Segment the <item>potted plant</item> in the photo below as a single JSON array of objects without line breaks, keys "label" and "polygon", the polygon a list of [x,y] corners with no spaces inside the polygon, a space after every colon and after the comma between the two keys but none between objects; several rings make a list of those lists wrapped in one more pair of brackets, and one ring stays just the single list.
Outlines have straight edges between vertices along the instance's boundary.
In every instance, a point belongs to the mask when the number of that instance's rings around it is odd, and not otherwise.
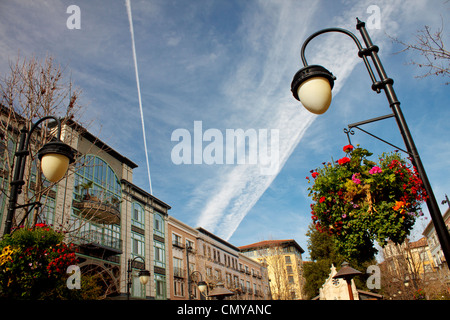
[{"label": "potted plant", "polygon": [[[397,152],[381,154],[377,163],[368,159],[373,154],[365,149],[348,145],[343,148],[346,155],[334,163],[323,163],[322,167],[312,170],[313,185],[309,188],[309,195],[313,201],[311,205],[312,220],[317,230],[334,236],[338,250],[345,256],[362,260],[369,260],[378,251],[373,247],[376,240],[380,246],[384,247],[388,240],[401,244],[409,234],[417,218],[422,215],[421,204],[426,198],[426,192],[415,168],[404,160]],[[308,182],[312,180],[307,176]]]}]

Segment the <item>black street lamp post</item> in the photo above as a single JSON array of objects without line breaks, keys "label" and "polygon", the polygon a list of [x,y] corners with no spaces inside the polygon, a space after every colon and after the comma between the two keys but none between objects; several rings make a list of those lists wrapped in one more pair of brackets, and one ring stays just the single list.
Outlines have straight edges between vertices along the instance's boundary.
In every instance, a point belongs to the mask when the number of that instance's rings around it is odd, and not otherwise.
[{"label": "black street lamp post", "polygon": [[130,300],[130,294],[132,283],[132,274],[133,264],[136,260],[137,259],[141,259],[143,262],[143,266],[141,270],[139,271],[138,275],[140,282],[142,285],[146,285],[148,282],[150,278],[150,271],[146,270],[145,267],[145,263],[144,259],[140,256],[136,256],[136,257],[132,259],[128,259],[127,278],[127,299]]},{"label": "black street lamp post", "polygon": [[46,143],[38,152],[38,157],[41,162],[41,168],[46,178],[52,182],[57,182],[66,174],[69,164],[74,162],[74,158],[72,148],[60,140],[61,132],[61,124],[59,119],[53,116],[47,116],[42,118],[32,125],[29,132],[25,126],[20,130],[19,146],[15,156],[17,159],[15,166],[13,179],[10,183],[10,195],[6,220],[5,223],[4,234],[10,234],[12,227],[12,221],[15,215],[15,209],[38,204],[39,203],[33,203],[17,206],[18,195],[22,192],[22,187],[25,183],[24,178],[24,174],[27,156],[30,154],[29,149],[29,143],[33,132],[42,121],[52,119],[56,121],[58,127],[57,136],[57,140]]},{"label": "black street lamp post", "polygon": [[188,289],[189,300],[192,300],[193,295],[192,295],[190,287],[191,285],[193,276],[197,274],[200,276],[200,281],[197,282],[197,288],[199,289],[200,293],[204,295],[206,298],[208,295],[208,285],[204,280],[203,282],[203,277],[201,273],[198,271],[194,271],[191,273],[190,274],[188,270],[188,285],[189,291]]},{"label": "black street lamp post", "polygon": [[[446,227],[430,183],[401,109],[400,104],[395,93],[393,86],[394,81],[388,77],[378,56],[379,48],[373,44],[369,35],[365,27],[365,23],[357,19],[356,29],[360,31],[366,47],[363,47],[357,37],[348,30],[339,28],[328,28],[316,32],[306,39],[301,48],[301,57],[304,67],[295,74],[291,86],[292,93],[297,100],[301,101],[304,107],[315,114],[322,114],[327,110],[331,102],[331,90],[336,79],[328,70],[321,66],[313,65],[309,66],[304,55],[306,46],[312,39],[321,34],[332,32],[344,33],[352,38],[359,49],[358,56],[362,58],[372,81],[372,89],[379,94],[383,88],[399,128],[408,153],[411,157],[413,163],[422,181],[427,194],[427,205],[441,245],[446,261],[450,261],[450,235]],[[371,57],[372,61],[380,80],[377,80],[367,57]]]}]

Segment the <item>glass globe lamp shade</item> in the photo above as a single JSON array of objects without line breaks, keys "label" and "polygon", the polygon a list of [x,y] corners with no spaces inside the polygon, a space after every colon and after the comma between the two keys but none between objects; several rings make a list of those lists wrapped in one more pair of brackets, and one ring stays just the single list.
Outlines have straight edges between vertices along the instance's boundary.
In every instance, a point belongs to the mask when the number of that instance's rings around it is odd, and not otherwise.
[{"label": "glass globe lamp shade", "polygon": [[66,173],[68,169],[70,163],[74,162],[73,153],[71,147],[67,145],[60,141],[55,141],[45,144],[38,152],[38,157],[41,163],[41,169],[46,179],[52,182],[56,182],[60,180]]},{"label": "glass globe lamp shade", "polygon": [[198,288],[201,293],[204,293],[206,291],[207,287],[207,286],[206,282],[202,281],[201,280],[198,284]]},{"label": "glass globe lamp shade", "polygon": [[139,277],[140,282],[142,285],[146,285],[148,283],[150,276],[150,272],[147,270],[141,270],[138,275]]},{"label": "glass globe lamp shade", "polygon": [[331,103],[332,97],[332,93],[331,91],[333,87],[335,78],[328,70],[320,66],[314,65],[310,66],[307,66],[299,70],[294,77],[291,87],[292,92],[295,98],[300,101],[307,110],[315,114],[322,114],[327,111]]}]

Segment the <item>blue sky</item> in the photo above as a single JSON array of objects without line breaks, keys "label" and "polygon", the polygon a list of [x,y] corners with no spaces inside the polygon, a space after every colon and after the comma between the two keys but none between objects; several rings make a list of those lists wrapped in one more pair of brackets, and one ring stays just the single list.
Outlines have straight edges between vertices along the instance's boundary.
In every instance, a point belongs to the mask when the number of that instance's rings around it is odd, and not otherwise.
[{"label": "blue sky", "polygon": [[[437,0],[394,1],[278,0],[195,0],[131,0],[134,33],[153,194],[172,206],[171,215],[194,227],[201,226],[238,246],[268,239],[295,239],[306,251],[307,245],[306,231],[311,220],[306,176],[323,162],[342,157],[347,138],[343,131],[347,124],[391,113],[384,92],[378,95],[370,89],[370,79],[351,39],[341,34],[322,35],[308,45],[306,54],[309,64],[322,64],[337,76],[330,110],[322,116],[311,115],[291,96],[290,85],[293,75],[301,67],[300,48],[304,40],[315,31],[329,27],[344,27],[360,36],[355,28],[356,17],[369,22],[374,12],[366,10],[373,4],[380,9],[379,28],[368,29],[373,41],[380,47],[379,55],[389,76],[395,80],[394,87],[439,203],[449,191],[450,130],[448,125],[450,96],[444,78],[416,78],[422,71],[406,63],[421,57],[408,53],[394,54],[401,49],[387,37],[397,37],[406,42],[414,42],[415,31],[427,24],[435,30],[449,20],[450,4]],[[43,0],[0,1],[0,73],[8,72],[8,60],[15,60],[19,51],[22,57],[51,55],[66,68],[76,86],[83,90],[82,103],[85,107],[81,122],[90,123],[89,129],[112,147],[139,165],[134,172],[134,183],[149,192],[149,187],[127,9],[124,1]],[[224,135],[227,129],[278,130],[280,168],[273,175],[261,175],[258,165],[218,164],[173,164],[171,153],[177,142],[170,139],[176,129],[185,129],[194,135],[194,121],[202,121],[203,130],[214,129]],[[403,143],[394,120],[390,119],[364,126],[367,130],[401,147]],[[376,155],[394,149],[360,132],[356,132],[351,141],[367,148]],[[65,12],[71,4],[80,7],[81,29],[68,29],[66,23],[71,14]],[[420,232],[429,219],[416,223]],[[444,34],[448,42],[448,22]],[[448,205],[440,205],[442,212]]]}]

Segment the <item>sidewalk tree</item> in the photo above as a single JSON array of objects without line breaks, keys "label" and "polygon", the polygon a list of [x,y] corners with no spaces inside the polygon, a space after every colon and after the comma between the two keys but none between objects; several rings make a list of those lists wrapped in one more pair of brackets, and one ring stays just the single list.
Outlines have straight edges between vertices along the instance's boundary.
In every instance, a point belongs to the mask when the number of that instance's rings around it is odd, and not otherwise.
[{"label": "sidewalk tree", "polygon": [[[55,116],[61,119],[62,127],[68,121],[78,118],[81,110],[78,100],[80,95],[80,90],[74,89],[71,81],[67,81],[64,75],[64,71],[60,65],[56,64],[52,57],[47,56],[43,61],[36,58],[26,59],[17,58],[16,62],[10,62],[10,73],[0,77],[0,114],[1,118],[0,125],[0,189],[3,202],[9,197],[9,181],[13,180],[15,157],[18,145],[19,130],[24,127],[29,131],[34,123],[45,116]],[[22,188],[21,202],[26,203],[38,202],[42,203],[42,210],[35,209],[30,215],[29,224],[34,225],[45,220],[41,216],[46,207],[50,206],[53,197],[55,184],[46,180],[41,171],[37,167],[37,160],[36,153],[44,144],[52,140],[55,132],[49,126],[49,122],[43,122],[41,126],[42,130],[35,130],[30,140],[30,153],[27,159],[24,174],[25,184]],[[24,213],[25,209],[17,210],[17,216]],[[70,141],[63,141],[70,144]]]}]

